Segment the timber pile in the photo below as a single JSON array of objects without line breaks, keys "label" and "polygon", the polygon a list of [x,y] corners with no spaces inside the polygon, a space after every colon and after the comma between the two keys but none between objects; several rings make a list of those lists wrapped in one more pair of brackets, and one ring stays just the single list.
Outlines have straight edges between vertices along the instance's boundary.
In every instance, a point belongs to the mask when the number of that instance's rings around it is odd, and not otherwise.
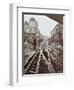
[{"label": "timber pile", "polygon": [[38,74],[43,73],[58,73],[63,72],[63,58],[56,54],[58,54],[58,51],[55,52],[55,50],[53,51],[52,49],[51,52],[48,48],[44,49],[41,48],[39,49],[34,53],[32,53],[34,54],[30,56],[32,57],[29,57],[27,61],[28,61],[24,66],[24,73],[29,74],[37,74],[40,73]]}]

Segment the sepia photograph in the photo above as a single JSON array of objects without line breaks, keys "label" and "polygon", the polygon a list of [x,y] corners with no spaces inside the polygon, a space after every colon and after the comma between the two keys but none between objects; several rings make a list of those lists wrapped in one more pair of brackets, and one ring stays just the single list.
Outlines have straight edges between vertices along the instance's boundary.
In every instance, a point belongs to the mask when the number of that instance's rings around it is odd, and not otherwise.
[{"label": "sepia photograph", "polygon": [[42,74],[59,73],[63,73],[63,16],[65,15],[61,14],[51,14],[35,13],[22,13],[22,75],[29,74]]}]

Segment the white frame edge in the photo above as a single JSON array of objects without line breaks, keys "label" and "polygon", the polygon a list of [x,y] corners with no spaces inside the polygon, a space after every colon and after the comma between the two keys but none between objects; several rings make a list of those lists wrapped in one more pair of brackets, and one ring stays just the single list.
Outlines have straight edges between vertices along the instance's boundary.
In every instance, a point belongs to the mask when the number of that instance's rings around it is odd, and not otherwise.
[{"label": "white frame edge", "polygon": [[9,59],[10,57],[9,62],[9,72],[10,70],[9,75],[10,76],[9,79],[10,85],[16,85],[17,83],[17,12],[16,14],[17,9],[16,6],[15,6],[12,4],[10,4],[9,9],[10,13],[9,17],[10,16],[9,20],[10,19],[9,25],[10,23],[9,30],[10,28],[9,32],[10,30],[10,35],[9,40],[10,38],[9,42],[10,40],[9,44],[10,42],[10,53],[9,57],[10,55]]}]

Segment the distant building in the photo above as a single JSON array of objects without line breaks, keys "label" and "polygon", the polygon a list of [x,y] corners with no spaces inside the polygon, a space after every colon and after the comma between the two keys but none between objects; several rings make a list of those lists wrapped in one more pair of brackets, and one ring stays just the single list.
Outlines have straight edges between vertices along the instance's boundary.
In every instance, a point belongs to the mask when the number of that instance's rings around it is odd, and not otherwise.
[{"label": "distant building", "polygon": [[33,18],[30,18],[29,22],[25,21],[24,26],[24,33],[34,33],[39,35],[40,33],[40,31],[38,29],[38,25],[37,21]]},{"label": "distant building", "polygon": [[63,32],[63,25],[59,23],[58,23],[51,32],[51,36],[55,35],[54,34]]},{"label": "distant building", "polygon": [[55,44],[59,44],[63,45],[63,25],[59,23],[58,23],[51,32],[51,38],[49,40],[49,44],[54,43]]},{"label": "distant building", "polygon": [[[33,48],[35,50],[37,47],[39,47],[40,31],[38,30],[38,22],[36,21],[35,18],[30,18],[29,22],[25,21],[25,23],[24,23],[24,42],[28,42],[29,44],[28,44],[29,46],[28,47],[30,47],[32,49],[31,47],[32,47],[33,44]],[[31,44],[31,45],[30,45]],[[30,47],[31,46],[31,47]]]},{"label": "distant building", "polygon": [[25,21],[24,26],[24,32],[28,33],[29,31],[29,25],[27,21]]}]

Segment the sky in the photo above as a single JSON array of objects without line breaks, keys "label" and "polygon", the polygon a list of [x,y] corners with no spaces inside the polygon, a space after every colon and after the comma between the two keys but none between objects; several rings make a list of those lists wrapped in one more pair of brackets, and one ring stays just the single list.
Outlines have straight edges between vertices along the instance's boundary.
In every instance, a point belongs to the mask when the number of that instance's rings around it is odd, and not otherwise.
[{"label": "sky", "polygon": [[50,31],[51,33],[51,29],[52,31],[55,26],[56,26],[57,22],[55,20],[51,20],[53,19],[46,17],[48,16],[42,15],[24,15],[24,22],[27,20],[29,23],[29,19],[33,17],[34,18],[35,18],[38,23],[39,27],[38,25],[38,28],[40,32],[41,33],[46,36],[50,36],[49,37],[51,36]]}]

